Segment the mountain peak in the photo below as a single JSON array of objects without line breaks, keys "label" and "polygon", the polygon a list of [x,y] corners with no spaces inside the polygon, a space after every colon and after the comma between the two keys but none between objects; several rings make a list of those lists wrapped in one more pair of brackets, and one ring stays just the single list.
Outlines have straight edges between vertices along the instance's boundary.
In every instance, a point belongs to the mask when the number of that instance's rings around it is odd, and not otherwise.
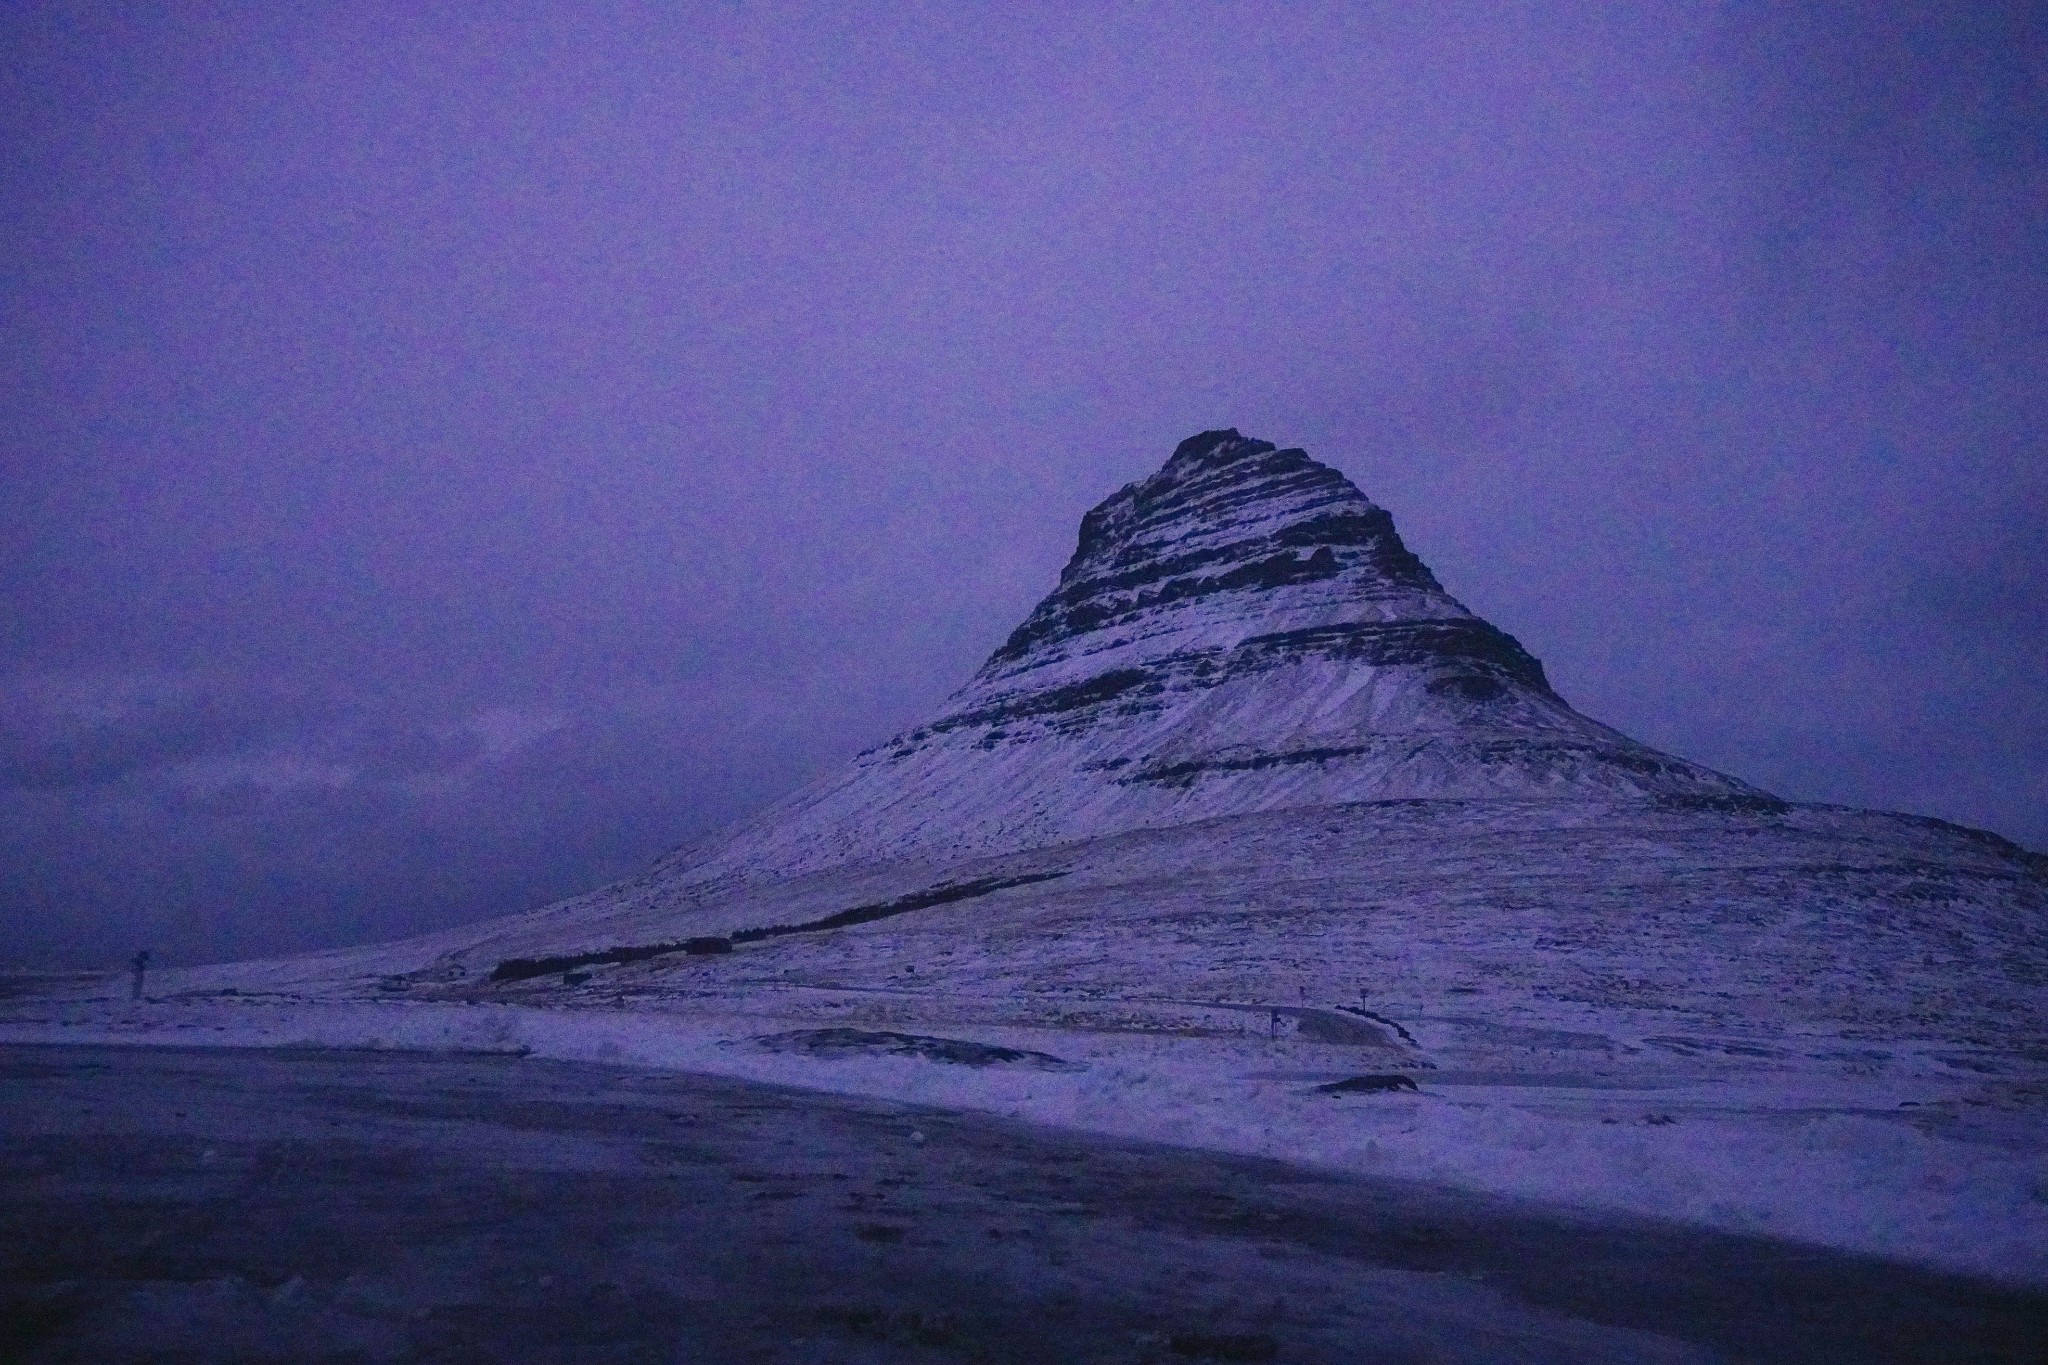
[{"label": "mountain peak", "polygon": [[[1285,449],[1226,430],[1206,432],[1183,441],[1161,470],[1118,491],[1084,516],[1075,553],[1063,572],[1059,585],[989,660],[982,675],[1041,660],[1047,650],[1148,616],[1187,628],[1228,630],[1234,622],[1284,618],[1293,625],[1327,624],[1337,615],[1465,614],[1402,542],[1388,513],[1365,497],[1347,478],[1296,448]],[[1275,592],[1320,584],[1314,591]]]},{"label": "mountain peak", "polygon": [[1391,518],[1335,468],[1227,428],[1183,440],[1160,470],[1119,490],[1083,516],[1075,552],[1050,592],[938,715],[860,756],[851,767],[742,825],[704,867],[786,871],[919,854],[990,853],[1258,810],[1366,800],[1495,797],[1567,799],[1693,795],[1761,797],[1742,783],[1641,745],[1577,713],[1551,690],[1540,663],[1517,641],[1454,600],[1402,541]]},{"label": "mountain peak", "polygon": [[1275,447],[1269,442],[1243,437],[1236,428],[1227,428],[1202,432],[1183,440],[1175,449],[1169,463],[1204,461],[1222,461],[1274,451]]}]

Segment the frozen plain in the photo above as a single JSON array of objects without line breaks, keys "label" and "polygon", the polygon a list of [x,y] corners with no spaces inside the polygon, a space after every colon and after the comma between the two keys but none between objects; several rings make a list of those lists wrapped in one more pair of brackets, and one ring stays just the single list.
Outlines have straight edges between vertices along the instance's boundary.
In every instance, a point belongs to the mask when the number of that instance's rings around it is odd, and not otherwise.
[{"label": "frozen plain", "polygon": [[516,1057],[383,1052],[60,1047],[0,1050],[0,1355],[40,1365],[286,1360],[640,1362],[1080,1361],[1142,1365],[1192,1360],[1322,1362],[2031,1361],[2048,1298],[1763,1238],[1706,1233],[1666,1222],[1575,1216],[1508,1200],[1086,1135],[975,1115],[710,1078]]}]

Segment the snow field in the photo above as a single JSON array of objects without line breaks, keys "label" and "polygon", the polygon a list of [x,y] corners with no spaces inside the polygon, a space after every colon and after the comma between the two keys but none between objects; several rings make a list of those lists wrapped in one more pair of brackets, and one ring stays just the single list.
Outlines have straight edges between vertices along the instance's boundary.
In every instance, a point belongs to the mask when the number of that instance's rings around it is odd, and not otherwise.
[{"label": "snow field", "polygon": [[976,1029],[963,1036],[1085,1063],[1077,1072],[968,1067],[888,1055],[825,1059],[763,1050],[752,1039],[816,1020],[484,1005],[223,1003],[214,1005],[18,1007],[0,1025],[0,1042],[112,1042],[179,1046],[521,1051],[548,1058],[691,1072],[995,1115],[1118,1137],[1266,1157],[1314,1170],[1436,1183],[1571,1207],[1589,1216],[1635,1215],[1798,1240],[2028,1285],[2048,1285],[2048,1146],[2029,1112],[1984,1104],[1978,1084],[1929,1074],[1852,1083],[1822,1072],[1743,1078],[1677,1070],[1591,1085],[1548,1085],[1534,1072],[1508,1085],[1419,1071],[1420,1093],[1327,1096],[1314,1083],[1354,1073],[1362,1060],[1351,1049],[1028,1029]]}]

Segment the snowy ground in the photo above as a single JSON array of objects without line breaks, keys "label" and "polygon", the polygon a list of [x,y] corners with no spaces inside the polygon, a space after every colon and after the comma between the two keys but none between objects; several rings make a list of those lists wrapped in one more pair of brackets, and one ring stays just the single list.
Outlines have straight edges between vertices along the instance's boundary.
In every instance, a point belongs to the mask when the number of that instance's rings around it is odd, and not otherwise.
[{"label": "snowy ground", "polygon": [[[1806,1242],[2035,1286],[2048,1285],[2048,889],[2040,857],[1939,822],[1829,808],[1439,801],[1376,803],[1250,815],[947,866],[892,863],[795,878],[710,884],[660,874],[536,912],[402,944],[153,975],[147,1003],[131,1004],[121,978],[24,983],[0,1004],[0,1041],[479,1049],[715,1075],[1039,1121],[1078,1131],[1278,1159],[1309,1169],[1408,1179]],[[945,1060],[951,1043],[875,1049],[763,1045],[761,1039],[824,1027],[900,1034],[1043,1053],[1068,1065]],[[690,936],[733,936],[732,952],[621,958],[618,949],[678,948]],[[1356,1075],[1402,1077],[1416,1089],[1329,1095],[1318,1086]],[[567,957],[582,964],[506,979],[508,961]]]},{"label": "snowy ground", "polygon": [[[1418,1180],[1866,1252],[2023,1284],[2048,1285],[2048,1195],[2039,1104],[2000,1100],[1996,1084],[1897,1059],[1878,1077],[1790,1071],[1773,1059],[1662,1054],[1613,1060],[1580,1037],[1515,1039],[1517,1065],[1463,1066],[1447,1043],[1435,1070],[1407,1069],[1379,1049],[1288,1037],[1189,1037],[1098,1030],[940,1027],[829,1007],[830,997],[781,1014],[678,1014],[616,1008],[397,1003],[283,1004],[239,999],[132,1005],[16,1006],[0,1040],[508,1052],[737,1078],[1037,1121],[1078,1131],[1273,1158],[1311,1169]],[[1024,1060],[979,1066],[887,1051],[771,1048],[756,1040],[823,1026],[999,1045],[1061,1059],[1062,1069]],[[1356,1075],[1407,1075],[1415,1092],[1326,1095],[1317,1086]],[[1425,1043],[1460,1026],[1417,1021]]]},{"label": "snowy ground", "polygon": [[2029,1360],[2048,1321],[2048,1297],[1754,1236],[1715,1234],[1649,1220],[1573,1216],[1511,1200],[1104,1138],[983,1116],[673,1073],[499,1056],[346,1051],[0,1047],[0,1310],[10,1359],[33,1361],[395,1360],[722,1361],[1754,1361]]}]

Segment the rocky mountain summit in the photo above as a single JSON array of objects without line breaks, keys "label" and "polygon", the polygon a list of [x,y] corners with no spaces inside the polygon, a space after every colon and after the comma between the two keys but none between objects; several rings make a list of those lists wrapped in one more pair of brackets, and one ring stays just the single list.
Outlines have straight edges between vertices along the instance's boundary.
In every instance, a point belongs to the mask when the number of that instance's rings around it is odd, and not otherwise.
[{"label": "rocky mountain summit", "polygon": [[684,851],[667,866],[783,874],[905,857],[982,855],[1235,814],[1363,800],[1652,795],[1769,801],[1745,783],[1651,749],[1577,713],[1550,688],[1541,665],[1516,640],[1459,604],[1402,542],[1391,517],[1341,474],[1304,454],[1224,430],[1189,437],[1160,471],[1119,491],[1083,517],[1078,544],[1056,587],[934,718],[859,756],[851,766],[770,809],[721,842]]}]

